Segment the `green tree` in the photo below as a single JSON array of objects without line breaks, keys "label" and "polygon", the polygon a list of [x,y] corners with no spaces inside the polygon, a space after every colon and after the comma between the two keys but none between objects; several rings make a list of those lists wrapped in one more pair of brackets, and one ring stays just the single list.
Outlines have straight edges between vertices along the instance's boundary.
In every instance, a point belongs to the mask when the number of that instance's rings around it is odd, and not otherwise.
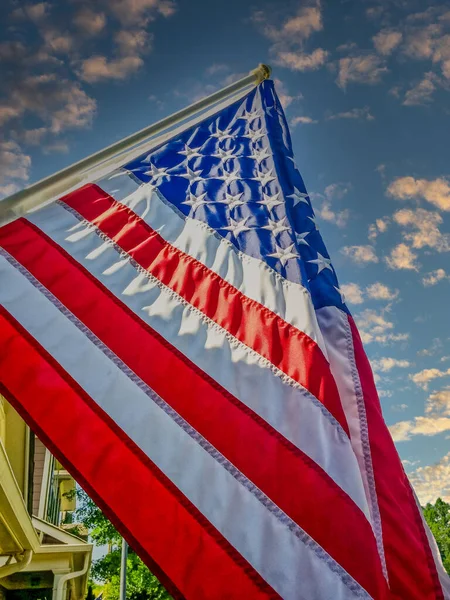
[{"label": "green tree", "polygon": [[450,504],[438,498],[434,504],[428,503],[423,509],[424,516],[437,543],[442,559],[445,568],[450,576]]},{"label": "green tree", "polygon": [[[97,546],[108,546],[108,552],[102,557],[94,561],[91,570],[91,579],[104,584],[103,591],[105,600],[118,600],[119,594],[121,545],[123,539],[114,527],[97,506],[84,491],[78,488],[77,493],[78,506],[75,519],[89,530],[90,539]],[[129,548],[127,564],[127,600],[170,600],[171,597],[159,581],[149,570],[137,555]]]}]

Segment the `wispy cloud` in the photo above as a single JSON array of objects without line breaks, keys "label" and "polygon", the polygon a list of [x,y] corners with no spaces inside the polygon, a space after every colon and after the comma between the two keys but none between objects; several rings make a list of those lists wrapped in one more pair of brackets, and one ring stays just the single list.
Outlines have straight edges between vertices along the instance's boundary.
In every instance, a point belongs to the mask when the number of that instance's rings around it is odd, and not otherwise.
[{"label": "wispy cloud", "polygon": [[0,196],[8,196],[18,190],[21,185],[29,179],[29,175],[31,164],[31,157],[25,154],[17,143],[13,141],[0,141]]},{"label": "wispy cloud", "polygon": [[345,301],[355,305],[364,303],[363,291],[359,285],[355,283],[349,283],[347,284],[341,284],[340,288],[343,293],[345,297]]},{"label": "wispy cloud", "polygon": [[393,290],[386,285],[380,282],[376,282],[366,287],[366,292],[368,297],[375,300],[380,300],[391,301],[396,299],[399,295],[399,290]]},{"label": "wispy cloud", "polygon": [[370,309],[366,309],[357,315],[355,317],[363,343],[367,344],[375,342],[381,344],[389,344],[395,342],[407,341],[410,335],[403,333],[394,333],[394,323],[386,317],[387,309],[385,308],[380,311]]},{"label": "wispy cloud", "polygon": [[399,296],[399,290],[393,290],[386,285],[380,282],[376,282],[369,285],[364,289],[359,284],[355,283],[342,284],[340,288],[344,293],[346,300],[349,300],[351,304],[362,304],[365,299],[371,300],[390,301],[396,300]]},{"label": "wispy cloud", "polygon": [[392,249],[390,254],[385,259],[387,264],[391,269],[396,270],[413,270],[417,271],[419,267],[417,263],[417,255],[412,251],[410,247],[403,243],[400,243]]},{"label": "wispy cloud", "polygon": [[329,53],[321,48],[318,48],[310,53],[289,51],[282,51],[278,52],[275,62],[278,66],[286,67],[292,70],[302,72],[316,70],[320,68],[325,64],[328,54]]},{"label": "wispy cloud", "polygon": [[424,369],[414,374],[410,375],[410,379],[417,385],[423,389],[427,390],[429,384],[432,380],[450,376],[450,368],[446,370],[441,370],[437,368],[430,368],[428,369]]},{"label": "wispy cloud", "polygon": [[364,120],[371,121],[376,118],[371,114],[369,106],[366,106],[362,108],[354,108],[347,111],[340,112],[335,114],[331,114],[327,116],[327,120],[347,119],[356,120]]},{"label": "wispy cloud", "polygon": [[379,371],[384,373],[390,371],[395,368],[408,368],[412,365],[408,360],[404,359],[398,359],[390,357],[383,357],[371,361],[372,366],[375,371]]},{"label": "wispy cloud", "polygon": [[338,64],[338,76],[336,81],[339,87],[346,89],[349,83],[356,83],[372,85],[376,84],[380,82],[384,74],[388,72],[388,69],[383,58],[376,54],[367,53],[352,56],[339,59]]},{"label": "wispy cloud", "polygon": [[380,233],[384,233],[388,228],[391,220],[387,217],[383,217],[385,218],[380,218],[376,219],[375,223],[371,224],[369,227],[369,234],[368,236],[370,240],[375,240]]},{"label": "wispy cloud", "polygon": [[409,478],[415,490],[422,505],[424,505],[429,502],[434,503],[439,496],[445,501],[450,502],[450,452],[434,464],[417,468],[414,472],[409,474]]},{"label": "wispy cloud", "polygon": [[426,274],[422,279],[422,284],[427,287],[436,285],[439,282],[446,279],[450,280],[450,276],[447,275],[444,269],[440,268]]},{"label": "wispy cloud", "polygon": [[373,246],[367,245],[354,245],[352,246],[346,246],[341,249],[341,253],[343,254],[358,264],[376,263],[380,262],[376,254]]},{"label": "wispy cloud", "polygon": [[442,177],[432,180],[428,180],[423,178],[417,179],[411,176],[397,178],[387,187],[387,194],[396,199],[402,200],[415,199],[423,199],[444,211],[450,211],[450,183],[447,179]]},{"label": "wispy cloud", "polygon": [[320,69],[327,62],[328,52],[321,47],[311,50],[307,50],[307,44],[312,35],[323,30],[321,3],[317,0],[301,7],[294,15],[279,21],[276,25],[277,18],[273,11],[269,14],[261,10],[255,11],[252,17],[253,22],[263,34],[267,38],[271,41],[270,52],[273,58],[273,62],[278,65],[296,71],[308,71]]},{"label": "wispy cloud", "polygon": [[431,103],[433,99],[433,95],[437,88],[434,74],[429,72],[425,74],[425,76],[408,90],[406,91],[403,102],[403,105],[408,106],[423,106]]},{"label": "wispy cloud", "polygon": [[385,56],[390,55],[398,46],[402,40],[403,34],[399,31],[392,29],[383,29],[376,34],[372,39],[377,52]]},{"label": "wispy cloud", "polygon": [[[402,209],[394,213],[392,220],[402,228],[402,238],[415,249],[419,249],[428,247],[439,252],[448,252],[450,249],[450,234],[441,232],[440,227],[443,222],[443,218],[438,212],[430,211],[419,208],[414,210],[410,209]],[[414,257],[409,253],[413,262]],[[405,257],[409,252],[405,251]]]},{"label": "wispy cloud", "polygon": [[319,122],[318,121],[307,116],[296,116],[291,119],[290,123],[291,127],[294,127],[300,124],[301,125],[316,124]]}]

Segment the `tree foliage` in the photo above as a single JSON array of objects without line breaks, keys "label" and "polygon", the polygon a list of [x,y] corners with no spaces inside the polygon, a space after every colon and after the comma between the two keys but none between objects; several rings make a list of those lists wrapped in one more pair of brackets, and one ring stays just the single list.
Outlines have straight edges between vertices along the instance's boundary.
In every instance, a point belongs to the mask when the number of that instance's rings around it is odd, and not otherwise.
[{"label": "tree foliage", "polygon": [[434,504],[428,503],[423,509],[424,516],[437,543],[442,559],[444,566],[450,576],[450,504],[438,498]]},{"label": "tree foliage", "polygon": [[[119,600],[121,545],[123,540],[118,532],[97,506],[83,490],[77,490],[78,506],[75,519],[89,530],[90,539],[97,546],[108,546],[108,552],[100,558],[93,561],[91,572],[91,579],[104,584],[102,597],[106,600]],[[130,547],[127,562],[127,600],[170,600],[171,597],[155,576],[149,570]]]}]

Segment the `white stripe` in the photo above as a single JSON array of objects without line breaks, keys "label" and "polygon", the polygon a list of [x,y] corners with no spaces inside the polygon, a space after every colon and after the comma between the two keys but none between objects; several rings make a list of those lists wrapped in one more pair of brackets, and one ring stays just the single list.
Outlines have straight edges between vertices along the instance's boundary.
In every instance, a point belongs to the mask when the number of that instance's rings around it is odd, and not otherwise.
[{"label": "white stripe", "polygon": [[357,463],[348,437],[322,404],[298,384],[277,370],[267,361],[237,340],[147,273],[138,272],[125,255],[119,256],[113,246],[96,235],[93,227],[79,222],[74,216],[56,203],[28,217],[36,225],[94,275],[111,292],[170,343],[219,384],[260,416],[319,465],[345,491],[368,517],[369,513]]},{"label": "white stripe", "polygon": [[317,310],[317,316],[327,347],[331,370],[337,385],[342,404],[350,431],[352,445],[357,458],[371,515],[371,520],[385,577],[387,578],[387,571],[384,552],[381,521],[376,490],[368,435],[365,405],[358,371],[356,366],[354,353],[353,340],[347,315],[336,307],[326,307]]},{"label": "white stripe", "polygon": [[[136,384],[96,345],[22,274],[1,256],[0,261],[0,276],[3,283],[0,293],[0,300],[6,308],[79,384],[91,397],[173,482],[284,599],[326,600],[370,597],[340,568],[329,556],[327,561],[317,555],[311,544],[307,545],[279,518],[272,512],[240,481],[178,424]],[[125,410],[123,398],[127,399]]]},{"label": "white stripe", "polygon": [[240,251],[230,242],[218,234],[204,222],[183,215],[148,184],[140,185],[125,171],[116,171],[109,178],[96,182],[102,189],[135,212],[167,242],[202,263],[246,296],[263,305],[289,323],[312,338],[319,346],[326,357],[326,350],[309,293],[303,286],[290,281],[284,278],[265,263]]}]

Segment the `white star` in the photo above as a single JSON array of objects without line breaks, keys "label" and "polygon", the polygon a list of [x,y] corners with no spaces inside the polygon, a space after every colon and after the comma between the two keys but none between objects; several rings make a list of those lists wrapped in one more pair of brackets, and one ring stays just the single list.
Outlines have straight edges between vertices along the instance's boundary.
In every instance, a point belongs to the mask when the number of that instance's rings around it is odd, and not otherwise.
[{"label": "white star", "polygon": [[188,179],[190,185],[193,183],[197,181],[201,181],[203,177],[200,177],[201,170],[191,170],[188,166],[185,173],[179,173],[178,175],[180,176]]},{"label": "white star", "polygon": [[226,163],[227,160],[231,159],[236,158],[234,154],[234,149],[224,150],[222,148],[218,147],[216,153],[212,154],[212,156],[219,158],[222,162],[222,164]]},{"label": "white star", "polygon": [[310,219],[314,225],[315,229],[318,230],[319,230],[319,228],[316,221],[315,216],[308,216],[308,219]]},{"label": "white star", "polygon": [[340,294],[341,298],[342,305],[343,304],[345,304],[345,297],[344,293],[339,287],[333,286],[336,291]]},{"label": "white star", "polygon": [[268,223],[267,225],[262,227],[262,229],[267,229],[271,231],[271,232],[274,236],[280,233],[289,229],[286,225],[286,223],[287,217],[284,217],[280,220],[273,220],[269,217]]},{"label": "white star", "polygon": [[295,207],[298,203],[302,203],[302,202],[308,205],[309,205],[309,203],[307,199],[308,194],[299,191],[298,188],[294,187],[294,193],[287,196],[290,198],[293,198],[293,207]]},{"label": "white star", "polygon": [[262,186],[264,186],[268,183],[276,179],[273,175],[273,171],[271,168],[270,170],[264,173],[258,172],[258,174],[256,178],[253,179],[259,180]]},{"label": "white star", "polygon": [[178,151],[178,155],[179,154],[185,155],[188,159],[195,156],[200,157],[203,155],[199,152],[200,148],[191,148],[189,145],[185,144],[184,146],[184,150],[182,150]]},{"label": "white star", "polygon": [[150,176],[152,180],[152,183],[159,184],[166,178],[170,177],[167,173],[167,168],[163,167],[159,168],[152,164],[150,170],[144,172],[144,174]]},{"label": "white star", "polygon": [[282,248],[275,244],[276,252],[268,255],[269,257],[273,257],[279,259],[283,267],[287,261],[293,258],[299,258],[299,255],[297,253],[293,252],[294,244],[292,244],[286,248]]},{"label": "white star", "polygon": [[250,111],[245,110],[243,114],[237,118],[239,119],[243,119],[250,123],[251,122],[256,119],[256,118],[261,117],[261,113],[258,110]]},{"label": "white star", "polygon": [[323,270],[326,269],[333,271],[333,267],[331,265],[331,260],[328,258],[324,257],[319,253],[317,253],[317,259],[315,259],[307,261],[309,263],[316,264],[318,267],[317,275],[318,274]]},{"label": "white star", "polygon": [[182,204],[186,204],[187,205],[194,211],[202,205],[207,203],[204,199],[206,195],[206,193],[204,193],[198,196],[193,195],[195,194],[190,193],[189,195],[189,199],[182,202]]},{"label": "white star", "polygon": [[211,134],[211,137],[216,138],[217,138],[219,142],[223,141],[228,138],[232,138],[231,132],[231,128],[227,128],[223,130],[221,130],[217,125],[215,132]]},{"label": "white star", "polygon": [[230,183],[239,179],[239,172],[237,171],[233,171],[235,172],[229,173],[225,172],[219,177],[218,178],[223,180],[227,186],[228,185],[231,184]]},{"label": "white star", "polygon": [[264,132],[261,128],[257,130],[253,130],[249,128],[248,133],[245,134],[241,137],[246,137],[250,139],[253,143],[257,141],[261,138],[265,136]]},{"label": "white star", "polygon": [[309,246],[308,242],[305,239],[306,236],[309,235],[310,232],[308,230],[307,232],[299,233],[295,233],[296,237],[296,240],[299,245],[305,245]]},{"label": "white star", "polygon": [[276,206],[282,204],[282,200],[279,200],[280,193],[274,194],[276,195],[271,196],[267,194],[263,193],[263,197],[264,199],[258,202],[258,203],[266,206],[269,211],[271,211],[275,205]]},{"label": "white star", "polygon": [[227,230],[233,233],[234,237],[236,237],[242,232],[247,231],[251,229],[250,227],[246,226],[246,221],[247,221],[249,217],[244,217],[241,221],[237,221],[232,218],[230,218],[230,225],[222,228],[222,229]]},{"label": "white star", "polygon": [[222,202],[226,204],[230,210],[240,205],[242,205],[245,203],[240,199],[243,195],[243,193],[239,193],[235,195],[234,195],[227,193],[225,198]]},{"label": "white star", "polygon": [[263,148],[262,150],[255,150],[252,155],[259,165],[264,159],[265,161],[265,159],[270,157],[270,153],[269,153],[267,148]]}]

